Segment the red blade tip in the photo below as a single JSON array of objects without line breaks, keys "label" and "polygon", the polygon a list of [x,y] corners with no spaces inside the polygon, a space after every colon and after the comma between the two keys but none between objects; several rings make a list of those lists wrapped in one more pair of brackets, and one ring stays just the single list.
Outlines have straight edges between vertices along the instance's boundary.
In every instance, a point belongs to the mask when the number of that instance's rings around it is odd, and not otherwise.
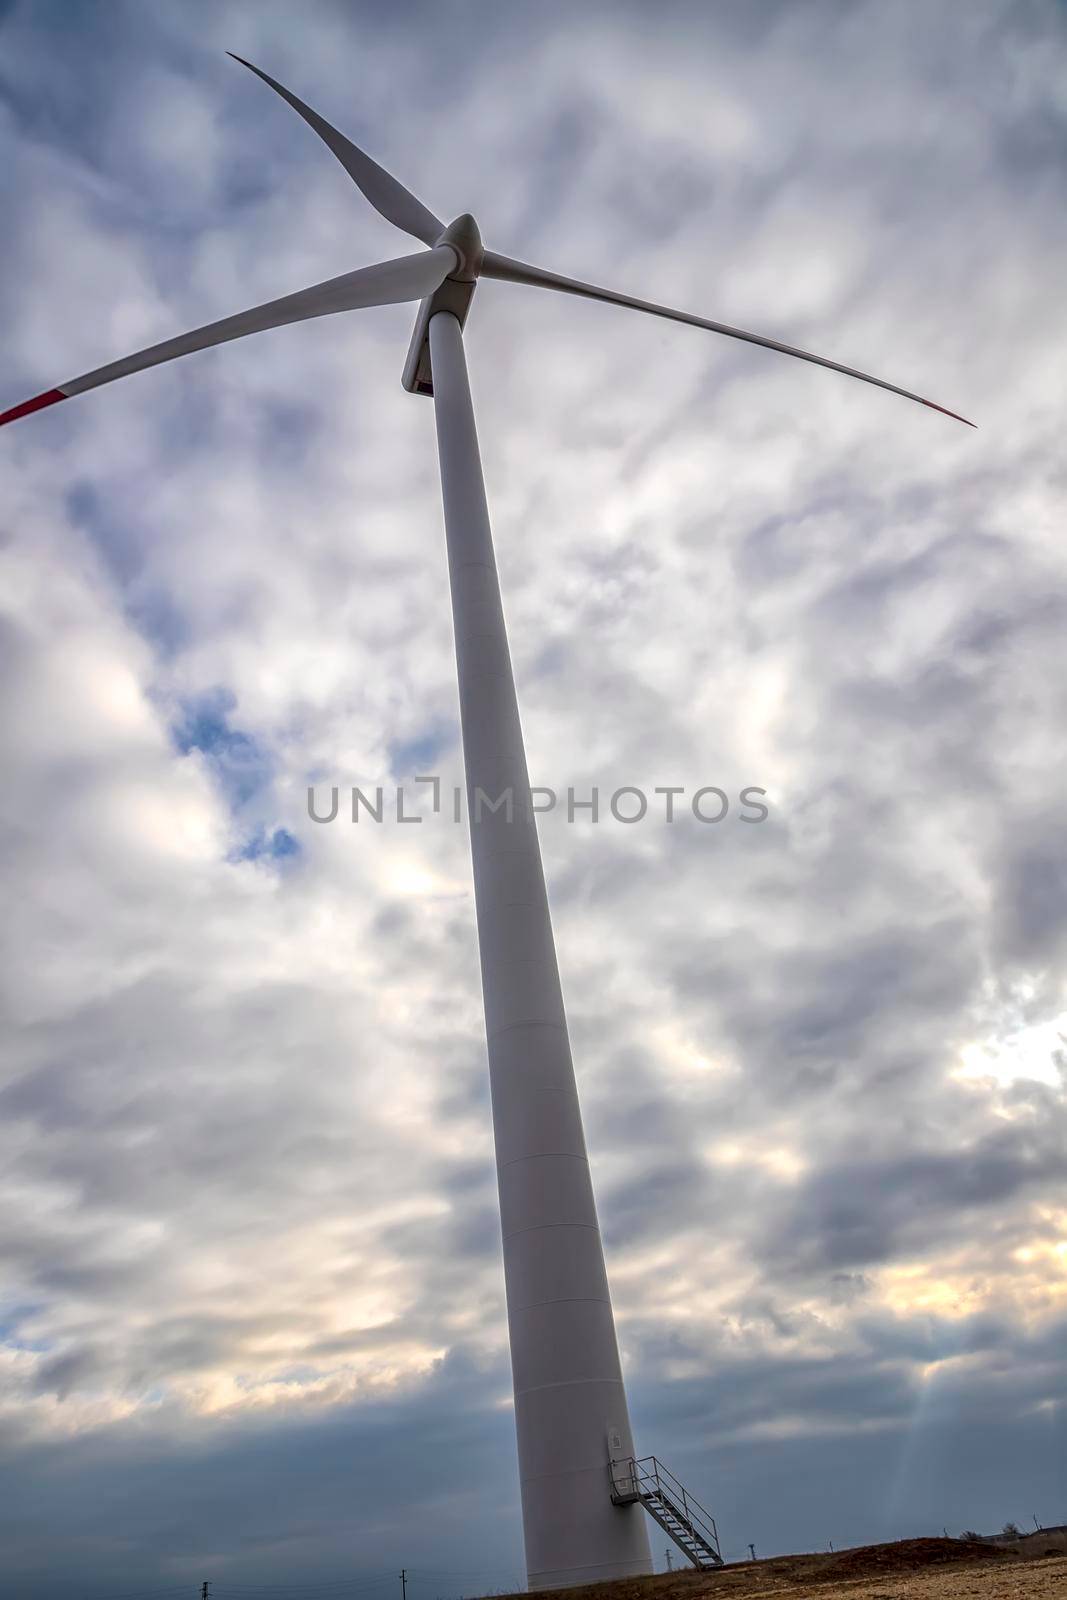
[{"label": "red blade tip", "polygon": [[923,399],[922,402],[926,406],[963,423],[977,429],[977,425],[959,414],[955,413],[928,400]]},{"label": "red blade tip", "polygon": [[66,399],[67,395],[59,389],[54,389],[36,396],[0,414],[0,426],[14,421]]}]

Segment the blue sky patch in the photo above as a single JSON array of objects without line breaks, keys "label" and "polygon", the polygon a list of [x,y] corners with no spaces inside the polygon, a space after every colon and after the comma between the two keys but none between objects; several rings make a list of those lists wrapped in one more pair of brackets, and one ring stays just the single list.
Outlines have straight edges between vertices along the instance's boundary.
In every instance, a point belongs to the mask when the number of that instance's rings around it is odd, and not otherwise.
[{"label": "blue sky patch", "polygon": [[274,860],[281,861],[300,855],[301,847],[298,840],[286,828],[278,828],[270,832],[261,827],[230,855],[230,860],[235,861]]},{"label": "blue sky patch", "polygon": [[388,747],[390,774],[398,780],[421,773],[431,774],[442,756],[454,743],[456,730],[453,724],[442,725],[438,724],[409,739],[393,740]]},{"label": "blue sky patch", "polygon": [[270,755],[251,735],[231,726],[230,717],[236,706],[236,699],[228,689],[217,688],[185,703],[181,716],[171,730],[178,749],[185,755],[196,749],[208,758],[217,781],[232,809],[240,809],[269,784],[273,775],[274,764]]}]

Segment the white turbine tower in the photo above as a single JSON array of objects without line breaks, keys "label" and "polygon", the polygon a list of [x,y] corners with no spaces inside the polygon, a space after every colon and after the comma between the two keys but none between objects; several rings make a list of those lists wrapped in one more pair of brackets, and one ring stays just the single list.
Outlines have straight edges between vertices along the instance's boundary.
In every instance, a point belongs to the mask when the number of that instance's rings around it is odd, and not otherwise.
[{"label": "white turbine tower", "polygon": [[[967,420],[895,385],[775,340],[558,275],[484,249],[474,218],[462,215],[447,227],[400,183],[278,82],[250,67],[306,119],[379,213],[430,249],[358,270],[172,339],[80,376],[0,414],[0,425],[142,369],[261,330],[357,308],[419,299],[420,307],[403,377],[407,390],[434,397],[454,626],[500,1203],[526,1557],[531,1588],[557,1587],[652,1571],[640,1499],[668,1526],[656,1496],[668,1494],[657,1468],[654,1490],[640,1492],[606,1273],[581,1120],[483,483],[461,332],[480,276],[542,287],[633,308],[798,357]],[[513,812],[477,810],[477,792],[495,799],[508,790],[514,797]],[[634,1494],[617,1493],[619,1471],[634,1473]]]}]

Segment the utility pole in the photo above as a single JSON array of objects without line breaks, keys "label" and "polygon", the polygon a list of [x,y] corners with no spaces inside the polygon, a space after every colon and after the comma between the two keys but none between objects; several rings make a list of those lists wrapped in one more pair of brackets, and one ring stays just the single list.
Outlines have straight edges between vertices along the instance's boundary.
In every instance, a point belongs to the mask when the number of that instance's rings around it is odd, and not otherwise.
[{"label": "utility pole", "polygon": [[750,1559],[754,1562],[756,1559],[754,1544],[750,1542],[748,1545],[750,1552]]},{"label": "utility pole", "polygon": [[204,1580],[202,1584],[201,1595],[201,1600],[209,1600],[209,1592],[210,1584],[208,1580]]},{"label": "utility pole", "polygon": [[1035,1526],[1035,1530],[1040,1531],[1040,1525],[1036,1516],[1036,1514],[1032,1514],[1032,1518]]},{"label": "utility pole", "polygon": [[402,1587],[402,1600],[406,1600],[406,1569],[402,1569],[400,1575],[400,1579]]},{"label": "utility pole", "polygon": [[665,1551],[665,1555],[668,1573],[673,1570],[672,1557],[671,1552],[668,1547]]}]

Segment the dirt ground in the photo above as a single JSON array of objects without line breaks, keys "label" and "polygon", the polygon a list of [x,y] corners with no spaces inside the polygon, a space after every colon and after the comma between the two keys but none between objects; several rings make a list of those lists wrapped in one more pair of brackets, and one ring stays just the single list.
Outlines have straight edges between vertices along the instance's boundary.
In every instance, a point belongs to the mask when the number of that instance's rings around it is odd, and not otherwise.
[{"label": "dirt ground", "polygon": [[[1067,1600],[1067,1546],[1062,1536],[1041,1542],[1035,1536],[1013,1549],[949,1539],[917,1539],[832,1553],[793,1556],[735,1564],[709,1573],[688,1569],[641,1579],[553,1592],[554,1596],[585,1600],[761,1600],[779,1596],[785,1600],[904,1600]],[[1046,1556],[1044,1548],[1057,1549],[1060,1553]]]},{"label": "dirt ground", "polygon": [[[1023,1561],[1007,1559],[998,1563],[975,1563],[881,1576],[870,1576],[833,1584],[834,1600],[910,1600],[998,1600],[1062,1600],[1067,1594],[1067,1557]],[[824,1582],[792,1586],[792,1593],[798,1597],[826,1593]]]}]

